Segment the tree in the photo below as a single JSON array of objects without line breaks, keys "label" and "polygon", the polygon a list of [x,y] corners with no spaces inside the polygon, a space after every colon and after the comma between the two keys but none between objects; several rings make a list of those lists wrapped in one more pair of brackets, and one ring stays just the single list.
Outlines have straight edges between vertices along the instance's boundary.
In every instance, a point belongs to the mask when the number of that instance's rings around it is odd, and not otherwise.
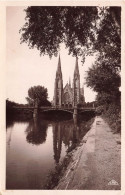
[{"label": "tree", "polygon": [[[24,42],[28,43],[29,47],[32,48],[36,47],[40,52],[40,54],[48,54],[51,58],[53,54],[56,56],[59,50],[60,43],[64,42],[67,48],[69,48],[69,54],[71,53],[76,56],[82,56],[84,61],[85,54],[90,54],[96,51],[100,51],[101,50],[107,53],[107,47],[112,41],[117,44],[114,45],[119,47],[120,31],[120,7],[91,7],[81,6],[67,7],[55,6],[51,7],[47,6],[39,7],[41,6],[34,6],[26,8],[26,22],[19,32],[22,32],[21,43]],[[118,51],[116,47],[115,52]]]},{"label": "tree", "polygon": [[[95,65],[95,71],[99,72],[101,71],[109,74],[104,78],[107,78],[105,84],[105,88],[107,87],[107,83],[112,81],[118,83],[114,79],[119,80],[120,76],[121,58],[121,39],[120,35],[121,29],[121,8],[119,7],[82,7],[76,6],[72,7],[62,7],[60,6],[48,7],[29,7],[25,10],[26,12],[26,22],[20,31],[22,34],[21,41],[28,43],[29,47],[32,48],[36,47],[40,52],[40,54],[47,54],[51,57],[53,55],[57,55],[58,51],[59,51],[60,43],[64,42],[67,48],[69,48],[69,54],[72,54],[74,56],[83,56],[83,63],[86,55],[90,55],[95,52],[98,53]],[[93,87],[93,84],[91,85],[92,78],[91,78],[93,70],[90,68],[87,81],[88,85],[89,86]],[[101,80],[96,77],[98,84]],[[95,86],[93,89],[98,92]],[[112,79],[108,79],[111,75]],[[108,68],[105,70],[106,66]]]},{"label": "tree", "polygon": [[46,105],[51,105],[51,103],[47,100],[48,96],[47,88],[46,88],[42,86],[33,86],[35,87],[31,87],[28,91],[28,96],[30,96],[26,98],[29,104],[31,101],[31,103],[34,102],[35,104],[35,100],[37,100],[39,105],[39,106]]},{"label": "tree", "polygon": [[99,51],[98,54],[95,64],[88,70],[86,78],[86,82],[87,86],[91,87],[94,91],[98,92],[97,99],[100,103],[110,103],[114,101],[116,104],[116,99],[119,104],[120,100],[120,93],[119,88],[121,84],[120,72],[121,66],[121,39],[120,35],[121,29],[121,8],[119,7],[109,7],[104,9],[102,7],[101,12],[105,12],[104,17],[100,22],[100,26],[97,30],[97,38],[94,42],[93,45],[94,49]]},{"label": "tree", "polygon": [[83,48],[80,47],[83,47],[88,43],[88,38],[93,39],[94,33],[90,30],[93,26],[94,21],[95,21],[98,16],[98,12],[97,7],[82,7],[76,6],[72,7],[68,7],[62,6],[64,7],[58,6],[50,7],[46,6],[42,7],[37,7],[33,6],[35,7],[29,7],[25,10],[26,12],[26,22],[25,24],[20,31],[22,33],[21,42],[25,42],[28,43],[29,47],[32,48],[36,47],[40,52],[40,54],[47,54],[51,57],[58,54],[60,43],[64,42],[65,43],[67,48],[69,48],[69,53],[71,53],[76,56],[77,55],[83,55],[84,53]]},{"label": "tree", "polygon": [[103,92],[111,94],[110,93],[112,92],[119,91],[120,83],[120,76],[117,72],[110,68],[110,66],[102,65],[101,63],[101,66],[93,65],[91,69],[90,67],[87,73],[86,82],[87,86],[91,88],[95,91],[99,93]]},{"label": "tree", "polygon": [[[121,55],[121,7],[82,7],[77,6],[71,7],[60,7],[56,6],[54,7],[29,7],[25,10],[26,12],[26,22],[20,31],[22,33],[21,42],[25,42],[28,43],[29,47],[32,48],[36,47],[40,52],[41,55],[48,54],[51,58],[54,54],[56,57],[60,48],[60,43],[64,42],[66,46],[69,50],[69,54],[71,54],[74,56],[82,56],[82,61],[84,62],[86,56],[95,53],[97,54],[96,61],[92,68],[90,68],[87,74],[86,80],[86,84],[97,92],[98,92],[97,99],[103,102],[111,102],[113,96],[114,103],[119,96],[118,103],[120,99],[120,94],[119,90],[120,82]],[[111,93],[113,95],[111,98]]]},{"label": "tree", "polygon": [[121,63],[121,39],[120,35],[121,31],[121,8],[119,7],[110,7],[105,9],[104,19],[100,22],[100,26],[97,31],[97,38],[93,44],[95,49],[99,51],[99,55],[97,59],[97,60],[100,64],[100,67],[102,62],[106,65],[118,71],[120,71]]},{"label": "tree", "polygon": [[33,106],[34,102],[34,100],[28,97],[26,97],[26,99],[29,105],[32,106]]}]

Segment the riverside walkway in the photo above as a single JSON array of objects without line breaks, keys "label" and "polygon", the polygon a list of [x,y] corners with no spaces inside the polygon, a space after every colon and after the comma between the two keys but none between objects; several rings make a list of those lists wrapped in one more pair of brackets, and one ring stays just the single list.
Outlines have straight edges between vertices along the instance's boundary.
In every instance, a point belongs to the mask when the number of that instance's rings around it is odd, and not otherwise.
[{"label": "riverside walkway", "polygon": [[90,130],[83,139],[80,145],[77,149],[73,151],[72,160],[68,166],[66,171],[64,175],[61,179],[58,185],[55,189],[64,190],[72,189],[73,190],[120,190],[121,186],[120,176],[121,174],[120,169],[121,171],[121,154],[120,135],[118,134],[113,134],[113,133],[106,122],[102,118],[97,116],[95,119],[94,123],[92,125]]}]

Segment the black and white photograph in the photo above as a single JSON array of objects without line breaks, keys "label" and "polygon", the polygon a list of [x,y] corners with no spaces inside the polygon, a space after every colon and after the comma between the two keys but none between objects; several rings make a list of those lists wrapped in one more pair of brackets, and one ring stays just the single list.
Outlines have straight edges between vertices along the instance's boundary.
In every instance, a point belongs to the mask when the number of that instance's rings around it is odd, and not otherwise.
[{"label": "black and white photograph", "polygon": [[5,108],[6,112],[5,123],[6,121],[5,178],[5,190],[40,190],[49,190],[58,192],[58,190],[83,190],[80,192],[96,190],[108,190],[117,192],[121,190],[121,102],[121,95],[122,91],[121,82],[121,22],[122,6],[118,5],[97,5],[97,6],[73,4],[56,4],[34,5],[22,5],[14,4],[6,6],[6,62],[5,66],[6,86]]}]

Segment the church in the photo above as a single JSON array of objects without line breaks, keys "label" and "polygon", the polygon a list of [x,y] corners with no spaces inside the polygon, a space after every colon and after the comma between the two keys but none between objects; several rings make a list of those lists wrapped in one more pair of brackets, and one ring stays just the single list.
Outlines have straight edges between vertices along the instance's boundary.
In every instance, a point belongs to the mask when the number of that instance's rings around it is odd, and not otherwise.
[{"label": "church", "polygon": [[85,103],[84,92],[84,88],[80,88],[80,77],[78,63],[78,58],[76,58],[76,62],[74,71],[72,87],[69,79],[69,83],[66,84],[64,88],[63,85],[63,77],[61,68],[61,64],[60,55],[59,57],[58,64],[56,74],[54,90],[53,105],[54,106],[62,107],[71,108],[80,104],[84,104]]}]

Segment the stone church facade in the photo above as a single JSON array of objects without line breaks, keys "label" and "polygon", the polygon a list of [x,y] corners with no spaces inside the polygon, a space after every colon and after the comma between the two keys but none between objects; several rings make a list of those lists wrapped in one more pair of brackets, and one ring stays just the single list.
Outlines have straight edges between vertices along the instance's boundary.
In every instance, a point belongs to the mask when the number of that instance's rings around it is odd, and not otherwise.
[{"label": "stone church facade", "polygon": [[84,93],[84,89],[82,88],[80,88],[80,77],[78,63],[78,58],[76,58],[76,61],[74,73],[72,87],[69,79],[69,83],[66,84],[64,88],[63,87],[63,79],[61,67],[61,63],[60,56],[59,57],[58,66],[57,68],[55,82],[54,91],[53,106],[64,107],[72,108],[73,107],[78,105],[79,104],[84,104],[85,102]]}]

